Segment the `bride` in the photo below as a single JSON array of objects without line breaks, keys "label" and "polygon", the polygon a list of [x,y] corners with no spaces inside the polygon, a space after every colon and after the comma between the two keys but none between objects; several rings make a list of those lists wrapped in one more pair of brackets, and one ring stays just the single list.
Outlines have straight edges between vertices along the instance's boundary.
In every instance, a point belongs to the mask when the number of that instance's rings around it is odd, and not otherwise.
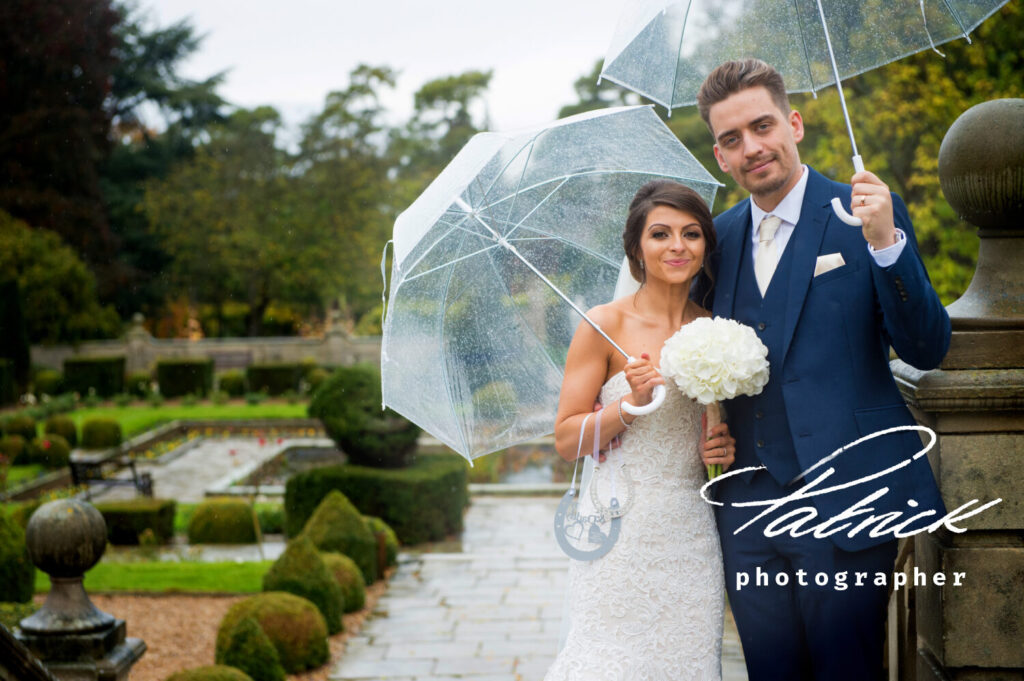
[{"label": "bride", "polygon": [[[544,681],[720,680],[724,595],[722,559],[712,509],[699,496],[707,464],[718,463],[726,467],[734,461],[734,442],[725,423],[716,427],[707,441],[702,436],[702,407],[671,386],[662,407],[647,416],[634,416],[621,408],[623,401],[640,406],[650,401],[654,387],[665,382],[656,369],[664,341],[684,324],[709,313],[689,298],[690,285],[698,277],[711,284],[703,264],[717,244],[711,215],[701,196],[681,184],[660,179],[642,186],[631,203],[623,238],[630,270],[642,286],[637,293],[591,309],[589,314],[615,341],[638,360],[628,363],[589,325],[581,322],[568,352],[555,429],[556,449],[568,461],[594,449],[595,420],[599,420],[599,448],[618,436],[621,444],[603,455],[589,482],[606,498],[618,479],[620,492],[629,489],[634,499],[624,499],[617,541],[606,555],[590,562],[571,561],[568,600],[572,625],[564,645]],[[580,496],[581,513],[592,513],[595,508],[588,493]],[[605,406],[598,414],[591,414],[595,401]]]}]

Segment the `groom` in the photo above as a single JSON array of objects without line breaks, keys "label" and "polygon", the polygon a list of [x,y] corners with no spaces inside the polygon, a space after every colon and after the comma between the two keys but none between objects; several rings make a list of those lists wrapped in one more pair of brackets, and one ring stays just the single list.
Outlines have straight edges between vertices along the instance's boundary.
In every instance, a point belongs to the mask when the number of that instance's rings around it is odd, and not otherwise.
[{"label": "groom", "polygon": [[[803,500],[743,529],[764,507],[735,507],[740,502],[784,498],[833,466],[836,470],[818,489],[864,478],[909,459],[923,447],[915,430],[877,437],[849,450],[802,478],[800,473],[844,445],[881,430],[915,423],[895,384],[888,365],[890,345],[908,363],[922,370],[938,366],[950,341],[951,323],[925,272],[905,205],[870,171],[854,174],[852,187],[829,180],[800,162],[797,146],[805,134],[801,114],[790,109],[781,74],[763,62],[751,59],[724,63],[708,75],[698,95],[699,111],[712,133],[717,163],[752,195],[715,219],[720,244],[710,263],[715,280],[712,313],[751,325],[769,350],[770,380],[761,395],[729,401],[728,418],[737,445],[735,469],[764,466],[716,484],[717,512],[730,606],[735,616],[751,681],[867,681],[881,678],[886,596],[898,544],[890,532],[871,538],[868,528],[850,537],[847,530],[822,538],[796,532],[765,536],[767,523],[797,506],[814,508],[818,517],[808,528],[835,516],[878,489],[889,490],[866,505],[873,509],[846,521],[852,528],[868,516],[895,512],[905,518],[928,509],[946,512],[925,456],[881,478]],[[829,203],[836,196],[864,223],[860,229],[837,219]],[[857,572],[870,575],[856,587]]]}]

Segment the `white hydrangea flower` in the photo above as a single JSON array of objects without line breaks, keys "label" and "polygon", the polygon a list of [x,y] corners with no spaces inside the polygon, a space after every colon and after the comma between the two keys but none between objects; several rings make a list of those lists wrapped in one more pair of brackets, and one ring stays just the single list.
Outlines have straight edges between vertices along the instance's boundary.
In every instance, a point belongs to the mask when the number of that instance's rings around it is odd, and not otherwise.
[{"label": "white hydrangea flower", "polygon": [[685,395],[705,405],[743,395],[756,395],[761,393],[769,378],[768,350],[750,327],[729,319],[718,318],[699,318],[685,325],[665,342],[661,356],[662,375],[672,378]]}]

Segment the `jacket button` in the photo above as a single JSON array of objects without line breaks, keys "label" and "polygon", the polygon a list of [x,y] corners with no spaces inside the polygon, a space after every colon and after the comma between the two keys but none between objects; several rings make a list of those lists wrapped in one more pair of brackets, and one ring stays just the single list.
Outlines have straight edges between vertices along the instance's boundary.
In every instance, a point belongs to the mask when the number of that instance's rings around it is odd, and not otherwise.
[{"label": "jacket button", "polygon": [[757,443],[757,447],[762,448],[765,446],[765,441],[763,440],[758,440]]},{"label": "jacket button", "polygon": [[764,415],[762,410],[758,410],[755,414],[755,418],[758,419],[762,419]]},{"label": "jacket button", "polygon": [[762,322],[758,323],[758,329],[763,331],[764,330],[766,329],[766,323]]}]

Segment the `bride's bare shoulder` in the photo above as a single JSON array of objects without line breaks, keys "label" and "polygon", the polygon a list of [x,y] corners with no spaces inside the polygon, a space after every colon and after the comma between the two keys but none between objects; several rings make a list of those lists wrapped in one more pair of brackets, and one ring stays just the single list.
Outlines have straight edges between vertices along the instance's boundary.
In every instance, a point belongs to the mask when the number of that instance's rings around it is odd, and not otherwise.
[{"label": "bride's bare shoulder", "polygon": [[587,315],[607,332],[609,332],[621,326],[622,320],[625,310],[620,304],[621,299],[596,306],[587,311]]}]

